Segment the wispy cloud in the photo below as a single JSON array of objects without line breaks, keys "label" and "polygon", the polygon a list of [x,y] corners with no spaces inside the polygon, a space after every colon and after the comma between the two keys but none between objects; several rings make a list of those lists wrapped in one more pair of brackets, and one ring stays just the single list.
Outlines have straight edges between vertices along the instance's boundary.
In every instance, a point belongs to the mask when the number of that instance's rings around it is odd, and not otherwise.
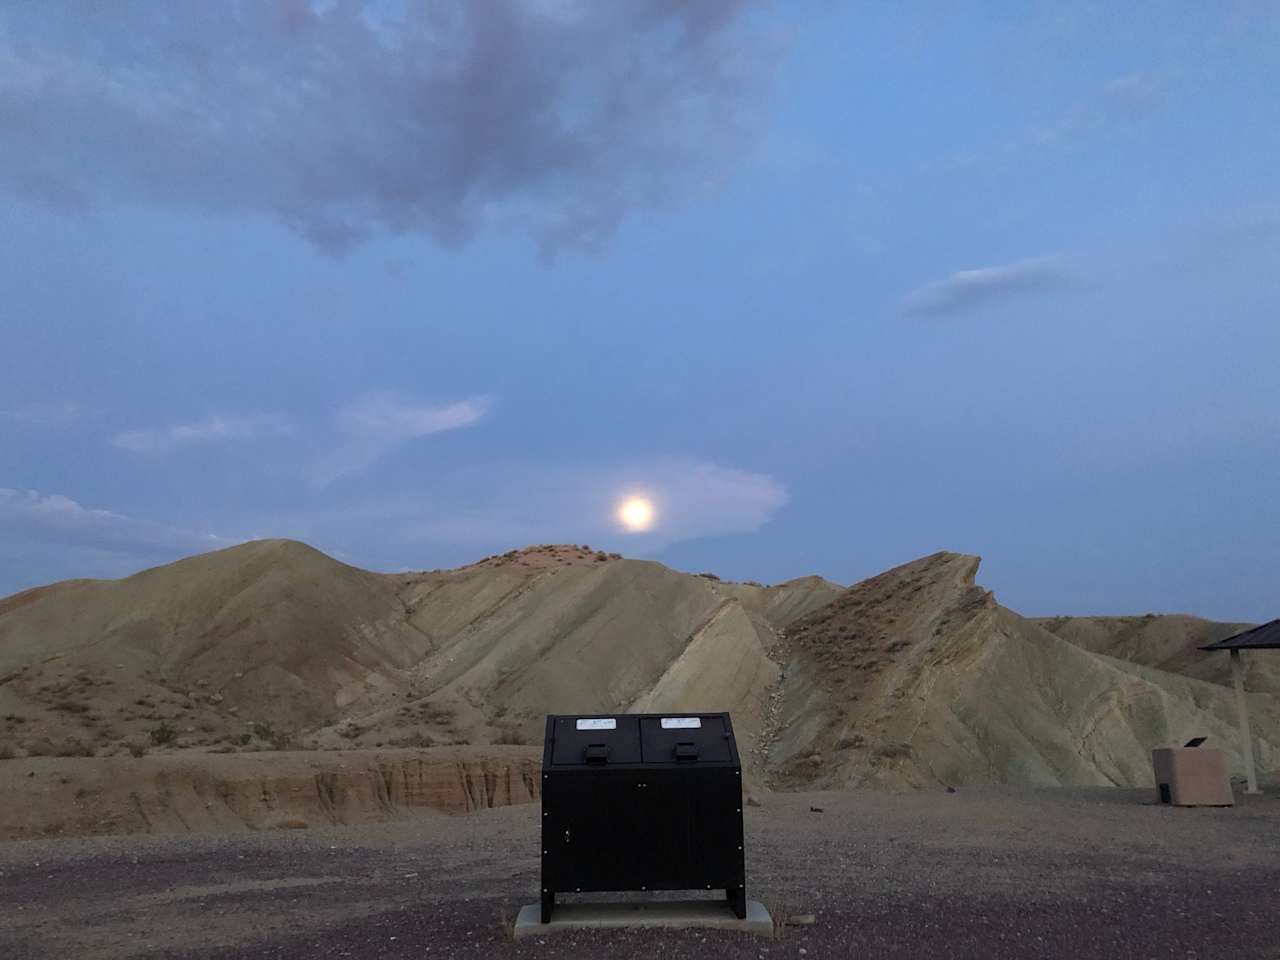
[{"label": "wispy cloud", "polygon": [[75,500],[58,494],[48,494],[36,491],[0,488],[0,533],[13,542],[29,541],[75,547],[92,547],[132,553],[152,553],[157,551],[176,554],[216,549],[234,544],[236,540],[175,527],[127,516],[107,510],[86,507]]},{"label": "wispy cloud", "polygon": [[389,392],[373,392],[342,408],[338,413],[336,425],[344,440],[315,467],[312,478],[316,485],[324,486],[338,479],[364,470],[402,444],[434,434],[475,425],[486,416],[491,406],[490,398],[477,397],[441,405],[424,405],[406,401]]},{"label": "wispy cloud", "polygon": [[755,137],[774,56],[750,13],[756,0],[637,0],[625,3],[529,0],[389,4],[374,0],[328,3],[298,3],[88,4],[60,13],[43,3],[7,4],[0,12],[0,113],[10,119],[0,143],[0,168],[19,172],[6,186],[59,209],[78,210],[98,201],[242,211],[273,216],[323,250],[340,254],[376,231],[425,233],[445,243],[459,243],[488,221],[516,224],[546,248],[598,248],[630,212],[674,202],[720,177]]},{"label": "wispy cloud", "polygon": [[1083,136],[1111,125],[1131,123],[1160,109],[1164,104],[1168,87],[1166,78],[1147,72],[1135,72],[1115,78],[1088,97],[1072,105],[1055,123],[1037,127],[1029,132],[1028,141],[1032,146],[1049,147],[1068,144]]},{"label": "wispy cloud", "polygon": [[904,298],[901,309],[905,316],[943,316],[974,310],[1000,300],[1063,285],[1070,281],[1070,272],[1064,259],[1059,257],[1046,257],[1019,261],[1003,265],[956,272],[943,279],[915,290]]},{"label": "wispy cloud", "polygon": [[[431,492],[429,497],[384,505],[371,522],[388,526],[390,538],[457,544],[480,551],[543,542],[585,542],[635,553],[651,553],[677,542],[703,537],[755,532],[789,499],[784,484],[772,476],[691,458],[666,457],[617,465],[562,467],[512,465],[482,474],[469,473]],[[627,533],[616,518],[619,505],[635,495],[650,500],[654,510],[653,527],[644,533]]]},{"label": "wispy cloud", "polygon": [[86,411],[78,404],[71,401],[53,401],[27,403],[8,409],[0,409],[0,422],[35,427],[65,428],[74,424],[86,416]]},{"label": "wispy cloud", "polygon": [[151,453],[162,452],[178,447],[215,441],[253,439],[268,436],[282,436],[290,434],[293,429],[289,421],[282,417],[271,415],[260,415],[244,417],[227,417],[214,415],[197,422],[167,427],[129,430],[111,436],[108,441],[112,446],[134,453]]},{"label": "wispy cloud", "polygon": [[970,146],[961,151],[926,160],[919,169],[932,174],[947,173],[978,167],[1003,167],[1027,162],[1028,154],[1078,147],[1091,137],[1106,136],[1128,125],[1133,125],[1163,109],[1169,99],[1170,80],[1167,74],[1140,71],[1119,76],[1101,85],[1094,85],[1051,116],[1007,133],[996,141]]}]

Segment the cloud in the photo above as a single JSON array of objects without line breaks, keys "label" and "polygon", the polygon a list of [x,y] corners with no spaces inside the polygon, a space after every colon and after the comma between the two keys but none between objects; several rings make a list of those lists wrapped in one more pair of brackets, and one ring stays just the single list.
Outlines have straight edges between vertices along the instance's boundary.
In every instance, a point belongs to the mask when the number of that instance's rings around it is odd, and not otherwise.
[{"label": "cloud", "polygon": [[1166,78],[1147,72],[1135,72],[1113,79],[1091,97],[1070,107],[1055,124],[1035,128],[1028,137],[1031,144],[1042,147],[1063,145],[1115,123],[1132,123],[1162,108],[1166,102],[1168,87]]},{"label": "cloud", "polygon": [[1146,112],[1161,106],[1169,89],[1168,77],[1144,71],[1137,71],[1114,79],[1104,86],[1105,99],[1117,110],[1135,112]]},{"label": "cloud", "polygon": [[1064,260],[1058,256],[1024,260],[1004,265],[956,272],[946,278],[913,291],[903,301],[901,309],[905,316],[936,316],[951,315],[977,309],[1003,299],[1063,285],[1070,281],[1070,273]]},{"label": "cloud", "polygon": [[177,554],[211,550],[232,545],[239,541],[209,534],[205,534],[130,517],[106,510],[88,508],[66,496],[0,487],[0,535],[11,542],[26,541],[70,547],[105,549],[116,552]]},{"label": "cloud", "polygon": [[112,436],[107,440],[112,446],[134,453],[152,453],[163,452],[176,447],[220,440],[243,439],[288,435],[293,431],[290,423],[282,417],[268,415],[258,415],[246,417],[211,416],[202,421],[162,428],[139,429],[122,432]]},{"label": "cloud", "polygon": [[402,444],[434,434],[475,425],[487,415],[492,402],[483,396],[442,405],[419,405],[404,401],[391,392],[373,392],[342,408],[337,415],[337,429],[344,439],[337,449],[323,459],[313,472],[312,480],[318,487],[361,471]]},{"label": "cloud", "polygon": [[[383,515],[370,518],[374,524],[383,524],[412,540],[449,543],[476,549],[492,549],[546,542],[585,542],[633,553],[653,553],[679,541],[719,535],[751,533],[761,528],[789,499],[784,485],[773,477],[692,458],[666,457],[619,465],[578,467],[510,466],[481,475],[468,472],[451,485],[434,490],[426,500],[391,504]],[[643,533],[626,533],[615,516],[620,503],[633,496],[646,497],[654,506],[653,528]]]},{"label": "cloud", "polygon": [[377,391],[342,409],[338,417],[338,424],[341,431],[349,435],[377,443],[398,443],[439,432],[472,425],[479,421],[487,412],[489,401],[484,398],[475,398],[440,406],[416,406],[402,402],[390,393]]},{"label": "cloud", "polygon": [[374,232],[421,233],[453,245],[489,222],[515,223],[533,235],[545,251],[599,248],[632,211],[667,206],[718,180],[747,148],[763,118],[763,101],[774,53],[751,12],[755,0],[629,0],[499,0],[388,4],[377,0],[238,2],[176,5],[126,0],[64,9],[48,4],[8,4],[0,13],[0,115],[6,118],[0,141],[0,184],[66,210],[108,200],[273,216],[322,250],[340,255]]},{"label": "cloud", "polygon": [[0,409],[0,423],[7,423],[37,427],[65,428],[71,426],[87,415],[81,406],[71,401],[48,401],[28,403],[9,409]]}]

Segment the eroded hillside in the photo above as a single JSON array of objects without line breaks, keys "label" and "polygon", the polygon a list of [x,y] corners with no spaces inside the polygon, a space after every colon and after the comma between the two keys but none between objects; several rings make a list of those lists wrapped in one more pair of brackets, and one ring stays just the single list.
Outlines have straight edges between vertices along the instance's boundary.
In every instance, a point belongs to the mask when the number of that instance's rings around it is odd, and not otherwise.
[{"label": "eroded hillside", "polygon": [[[772,586],[727,582],[567,544],[512,551],[460,569],[383,575],[352,568],[294,541],[259,541],[171,564],[118,581],[71,581],[0,599],[0,756],[118,758],[124,771],[136,759],[310,749],[368,764],[377,751],[538,744],[545,713],[728,710],[733,714],[751,783],[781,787],[837,787],[866,783],[913,787],[991,782],[1136,785],[1150,783],[1149,750],[1206,735],[1240,767],[1225,662],[1197,649],[1239,627],[1182,617],[1023,619],[976,583],[979,558],[945,552],[922,558],[845,589],[814,576]],[[1264,771],[1280,763],[1280,698],[1271,668],[1253,664],[1249,673],[1256,748]],[[165,773],[177,783],[203,784],[199,776]]]},{"label": "eroded hillside", "polygon": [[[1043,784],[1149,784],[1151,748],[1181,743],[1193,736],[1210,736],[1239,770],[1233,696],[1225,686],[1196,677],[1212,670],[1207,653],[1186,653],[1161,662],[1178,664],[1178,673],[1119,658],[1126,648],[1097,637],[1093,648],[1068,641],[1005,608],[975,582],[979,558],[939,552],[853,586],[836,601],[786,628],[787,665],[781,691],[785,718],[769,744],[769,768],[777,785],[837,787],[865,782],[915,786],[992,782]],[[1280,704],[1273,695],[1252,694],[1256,748],[1264,770],[1280,761]]]},{"label": "eroded hillside", "polygon": [[15,595],[0,610],[0,742],[21,754],[103,754],[178,749],[228,751],[269,747],[370,747],[537,741],[545,713],[687,708],[734,709],[740,736],[750,744],[760,726],[778,667],[769,655],[778,627],[838,596],[841,588],[815,577],[773,587],[733,584],[569,545],[514,551],[459,570],[385,575],[358,570],[292,541],[258,541],[150,570],[120,581],[76,581]]}]

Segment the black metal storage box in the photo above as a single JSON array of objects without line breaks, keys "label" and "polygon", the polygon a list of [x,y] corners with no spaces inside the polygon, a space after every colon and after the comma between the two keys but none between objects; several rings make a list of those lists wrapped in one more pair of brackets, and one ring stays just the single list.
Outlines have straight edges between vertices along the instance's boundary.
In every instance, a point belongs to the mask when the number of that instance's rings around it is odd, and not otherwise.
[{"label": "black metal storage box", "polygon": [[544,746],[542,796],[542,922],[549,922],[558,892],[722,889],[738,918],[746,915],[741,765],[729,713],[581,716],[547,716]]}]

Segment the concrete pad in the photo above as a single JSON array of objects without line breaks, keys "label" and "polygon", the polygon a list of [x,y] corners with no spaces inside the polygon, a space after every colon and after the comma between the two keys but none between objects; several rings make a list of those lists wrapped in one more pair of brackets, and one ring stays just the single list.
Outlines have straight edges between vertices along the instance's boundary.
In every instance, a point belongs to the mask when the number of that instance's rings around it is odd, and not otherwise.
[{"label": "concrete pad", "polygon": [[540,923],[541,911],[540,903],[521,907],[514,926],[515,939],[567,930],[624,928],[703,928],[740,931],[769,937],[773,936],[773,921],[768,911],[759,901],[747,900],[747,918],[739,920],[726,902],[712,900],[658,901],[643,903],[582,903],[556,904],[550,924]]}]

